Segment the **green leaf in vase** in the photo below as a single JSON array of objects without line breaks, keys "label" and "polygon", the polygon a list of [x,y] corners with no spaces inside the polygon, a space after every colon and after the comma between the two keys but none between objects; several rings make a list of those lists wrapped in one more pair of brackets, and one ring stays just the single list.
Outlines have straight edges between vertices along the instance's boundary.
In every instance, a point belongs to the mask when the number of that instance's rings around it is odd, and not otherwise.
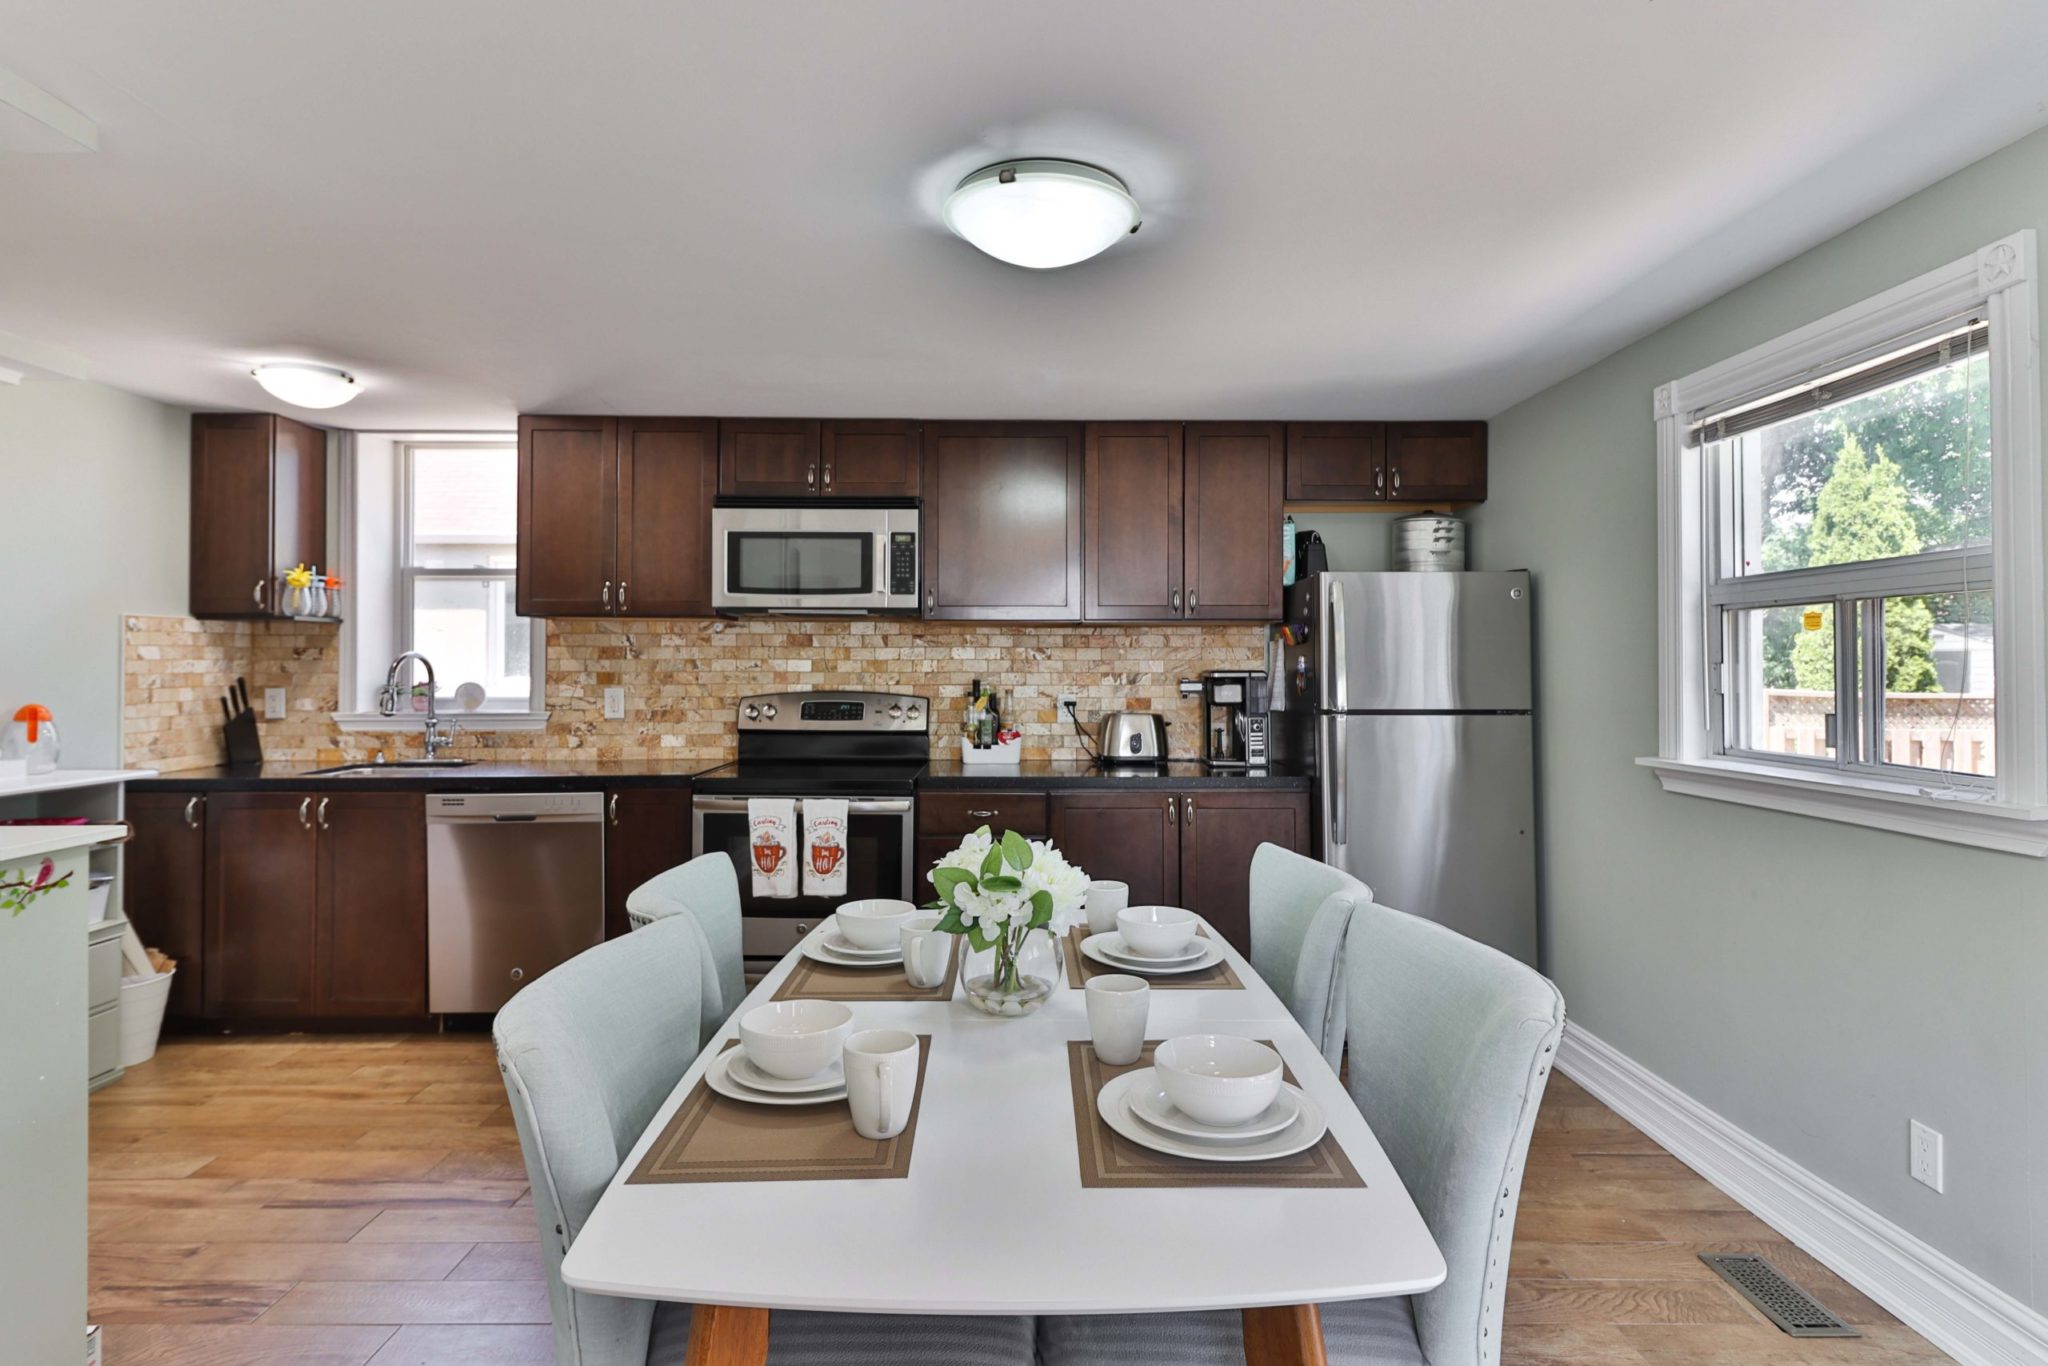
[{"label": "green leaf in vase", "polygon": [[981,891],[999,893],[1014,893],[1022,890],[1023,884],[1019,878],[1004,874],[985,876],[978,882]]},{"label": "green leaf in vase", "polygon": [[959,935],[967,932],[968,927],[957,908],[949,908],[936,927],[937,932]]},{"label": "green leaf in vase", "polygon": [[1034,860],[1028,841],[1012,829],[1005,832],[1001,842],[1001,846],[1005,860],[1020,872],[1029,868]]},{"label": "green leaf in vase", "polygon": [[1001,935],[986,933],[981,924],[977,923],[968,930],[969,941],[977,951],[985,952],[994,948],[999,941]]},{"label": "green leaf in vase", "polygon": [[1041,889],[1033,894],[1030,900],[1034,912],[1029,922],[1029,927],[1035,929],[1049,925],[1053,912],[1053,899],[1049,891]]},{"label": "green leaf in vase", "polygon": [[934,886],[940,898],[945,904],[950,905],[954,902],[957,888],[964,884],[972,885],[976,882],[975,875],[964,869],[948,867],[935,870],[932,874]]},{"label": "green leaf in vase", "polygon": [[1000,845],[992,845],[984,859],[980,872],[983,879],[1001,874],[1003,865],[1003,854]]}]

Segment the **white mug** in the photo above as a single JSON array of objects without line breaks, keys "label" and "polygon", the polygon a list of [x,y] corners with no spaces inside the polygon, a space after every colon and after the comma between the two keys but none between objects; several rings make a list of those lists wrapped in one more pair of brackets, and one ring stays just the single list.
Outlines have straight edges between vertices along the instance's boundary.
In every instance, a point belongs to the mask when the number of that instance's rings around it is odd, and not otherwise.
[{"label": "white mug", "polygon": [[920,988],[937,987],[944,981],[956,936],[936,930],[940,917],[927,915],[911,919],[900,928],[899,937],[905,974],[910,986]]},{"label": "white mug", "polygon": [[906,1128],[915,1096],[919,1065],[919,1042],[915,1034],[895,1029],[876,1029],[857,1032],[847,1040],[843,1053],[845,1080],[854,1128],[863,1137],[880,1140],[895,1137]]},{"label": "white mug", "polygon": [[1085,903],[1088,926],[1091,934],[1103,934],[1117,929],[1117,914],[1128,906],[1129,890],[1127,883],[1111,880],[1090,881],[1086,889]]},{"label": "white mug", "polygon": [[1098,1058],[1105,1064],[1119,1066],[1136,1062],[1142,1053],[1149,1012],[1150,984],[1140,977],[1124,974],[1105,974],[1090,978],[1085,985],[1085,1000],[1093,1047]]}]

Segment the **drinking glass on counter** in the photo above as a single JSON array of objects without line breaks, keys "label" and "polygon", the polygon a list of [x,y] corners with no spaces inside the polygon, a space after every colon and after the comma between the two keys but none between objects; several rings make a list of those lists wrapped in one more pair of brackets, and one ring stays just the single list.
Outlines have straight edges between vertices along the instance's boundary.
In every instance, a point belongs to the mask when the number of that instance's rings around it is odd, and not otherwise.
[{"label": "drinking glass on counter", "polygon": [[1092,1044],[1097,1057],[1105,1064],[1119,1066],[1136,1062],[1141,1055],[1149,1013],[1150,986],[1143,978],[1127,974],[1104,974],[1088,979],[1084,991]]},{"label": "drinking glass on counter", "polygon": [[1113,880],[1096,880],[1089,883],[1085,893],[1084,902],[1090,934],[1106,933],[1117,928],[1117,915],[1129,904],[1129,889],[1126,883]]}]

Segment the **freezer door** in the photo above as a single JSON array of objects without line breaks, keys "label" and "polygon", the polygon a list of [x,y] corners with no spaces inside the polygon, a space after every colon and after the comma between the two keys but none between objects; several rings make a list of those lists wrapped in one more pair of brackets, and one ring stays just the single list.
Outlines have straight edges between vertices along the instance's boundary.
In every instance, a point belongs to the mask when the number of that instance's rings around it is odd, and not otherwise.
[{"label": "freezer door", "polygon": [[1530,584],[1526,571],[1495,573],[1330,573],[1311,579],[1316,602],[1310,638],[1296,658],[1306,665],[1307,678],[1292,681],[1314,697],[1316,709],[1336,711],[1526,711],[1531,707]]},{"label": "freezer door", "polygon": [[1532,723],[1527,715],[1327,715],[1320,718],[1318,819],[1323,859],[1368,883],[1382,905],[1425,916],[1535,966],[1537,937],[1534,857]]}]

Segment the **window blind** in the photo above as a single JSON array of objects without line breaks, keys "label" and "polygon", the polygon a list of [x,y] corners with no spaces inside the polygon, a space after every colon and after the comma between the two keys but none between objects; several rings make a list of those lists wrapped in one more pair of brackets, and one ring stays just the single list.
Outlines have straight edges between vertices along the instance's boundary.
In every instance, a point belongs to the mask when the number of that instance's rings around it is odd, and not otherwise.
[{"label": "window blind", "polygon": [[1687,444],[1696,446],[1759,430],[1876,391],[1960,361],[1969,355],[1988,353],[1989,326],[1980,319],[1972,318],[1964,328],[1861,366],[1838,371],[1801,386],[1729,407],[1694,420],[1687,430]]}]

